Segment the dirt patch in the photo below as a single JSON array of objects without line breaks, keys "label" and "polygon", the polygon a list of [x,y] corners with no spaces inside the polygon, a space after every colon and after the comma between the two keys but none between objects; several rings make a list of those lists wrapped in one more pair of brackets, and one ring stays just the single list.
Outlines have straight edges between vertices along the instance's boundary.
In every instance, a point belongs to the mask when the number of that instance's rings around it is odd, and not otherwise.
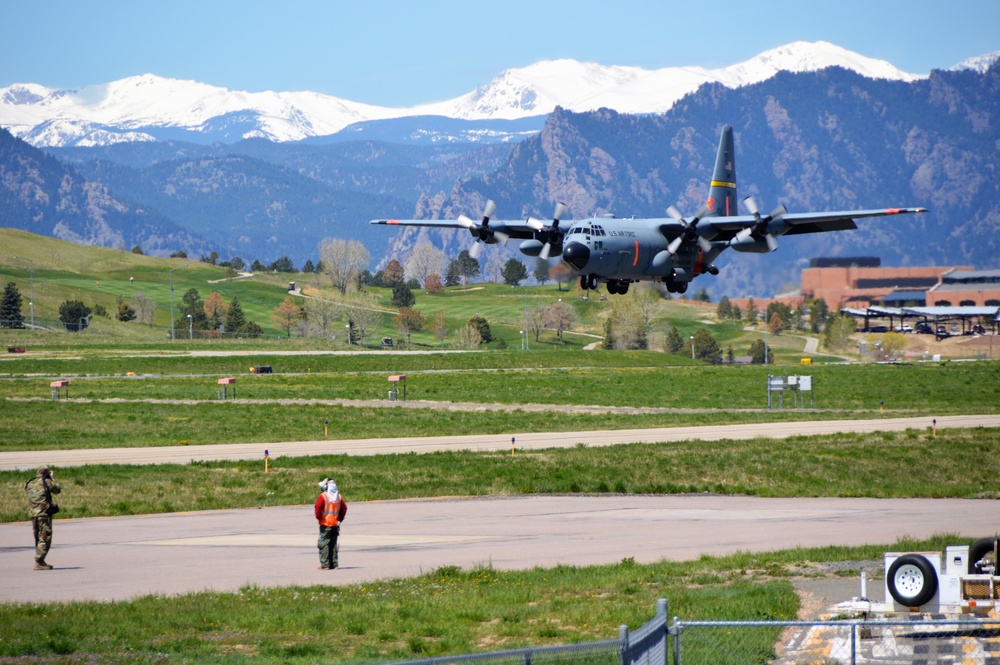
[{"label": "dirt patch", "polygon": [[789,572],[796,576],[790,579],[799,596],[801,604],[797,618],[801,620],[812,620],[828,617],[832,607],[840,603],[861,597],[861,584],[860,571],[865,569],[866,579],[866,597],[870,600],[879,602],[884,600],[883,577],[883,562],[873,560],[813,563],[790,568]]}]

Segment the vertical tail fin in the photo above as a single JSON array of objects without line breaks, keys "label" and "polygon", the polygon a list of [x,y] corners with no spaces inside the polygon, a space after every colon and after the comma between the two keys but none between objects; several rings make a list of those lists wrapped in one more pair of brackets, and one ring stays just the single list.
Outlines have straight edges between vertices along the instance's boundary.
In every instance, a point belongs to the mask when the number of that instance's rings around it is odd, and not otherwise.
[{"label": "vertical tail fin", "polygon": [[713,175],[708,200],[706,204],[710,207],[712,216],[729,216],[738,214],[734,142],[732,127],[728,124],[723,126]]}]

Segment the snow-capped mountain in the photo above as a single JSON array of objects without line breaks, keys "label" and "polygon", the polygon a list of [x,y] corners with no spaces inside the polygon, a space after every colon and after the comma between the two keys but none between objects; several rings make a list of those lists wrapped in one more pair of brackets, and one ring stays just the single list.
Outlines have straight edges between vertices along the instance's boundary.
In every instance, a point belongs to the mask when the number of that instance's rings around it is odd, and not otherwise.
[{"label": "snow-capped mountain", "polygon": [[73,90],[50,89],[37,84],[16,84],[0,90],[0,126],[36,146],[110,145],[117,142],[180,139],[201,143],[230,142],[257,137],[281,142],[330,135],[356,123],[429,114],[464,120],[516,119],[549,114],[557,106],[580,112],[605,107],[626,113],[658,113],[668,110],[676,101],[708,81],[734,88],[766,80],[780,71],[813,71],[832,66],[846,67],[867,77],[909,81],[922,77],[904,72],[887,62],[866,57],[823,41],[796,42],[765,52],[749,60],[724,68],[674,67],[655,70],[577,62],[573,60],[544,61],[523,68],[506,70],[478,90],[451,100],[408,108],[377,107],[311,92],[242,92],[191,81],[168,79],[148,74]]},{"label": "snow-capped mountain", "polygon": [[982,73],[989,69],[997,60],[1000,60],[1000,50],[982,55],[966,59],[950,68],[951,71],[955,71],[967,69],[971,69],[976,71]]}]

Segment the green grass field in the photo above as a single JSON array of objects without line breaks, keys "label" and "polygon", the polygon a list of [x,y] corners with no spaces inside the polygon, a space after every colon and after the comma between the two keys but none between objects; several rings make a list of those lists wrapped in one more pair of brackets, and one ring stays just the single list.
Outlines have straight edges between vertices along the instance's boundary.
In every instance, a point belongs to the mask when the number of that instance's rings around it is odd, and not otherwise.
[{"label": "green grass field", "polygon": [[[518,289],[488,284],[417,295],[416,307],[429,317],[441,310],[453,331],[478,312],[511,350],[445,354],[430,331],[414,335],[412,346],[435,353],[305,354],[309,351],[349,350],[342,340],[285,339],[269,315],[286,296],[289,278],[317,294],[324,286],[305,275],[258,275],[248,280],[225,281],[225,271],[193,260],[167,260],[66,243],[1,228],[0,281],[15,280],[24,298],[33,288],[36,320],[52,323],[62,300],[77,299],[113,310],[116,300],[141,290],[159,305],[152,327],[96,317],[83,333],[0,329],[0,348],[23,345],[28,353],[0,356],[0,451],[320,439],[327,419],[330,438],[560,431],[860,417],[966,413],[996,413],[1000,405],[1000,364],[994,362],[835,366],[833,357],[814,356],[814,366],[800,366],[803,338],[771,335],[769,342],[782,366],[708,367],[689,358],[653,352],[583,351],[598,338],[609,303],[550,285]],[[639,565],[629,559],[607,566],[516,571],[441,569],[416,578],[338,587],[244,588],[238,592],[139,598],[126,602],[0,604],[0,661],[35,663],[262,663],[364,662],[616,637],[620,623],[634,628],[649,619],[659,596],[671,600],[671,613],[689,618],[792,618],[799,606],[789,572],[820,562],[878,560],[885,549],[933,549],[968,541],[944,534],[929,541],[701,558],[696,561]],[[554,493],[734,493],[766,496],[952,497],[998,499],[997,430],[920,430],[895,433],[659,444],[538,451],[511,456],[505,451],[275,459],[267,475],[259,462],[220,462],[149,466],[108,465],[57,469],[63,518],[312,503],[316,480],[335,468],[342,488],[352,501],[434,496]],[[175,309],[188,288],[240,298],[248,317],[263,326],[269,337],[255,340],[185,340],[169,340],[171,279]],[[652,315],[654,333],[674,324],[684,338],[703,326],[739,356],[762,333],[715,321],[715,305],[661,300]],[[579,323],[561,344],[550,331],[521,352],[524,308],[561,299],[572,304]],[[330,404],[329,400],[386,400],[388,374],[406,374],[409,399],[507,405],[498,412]],[[772,410],[765,410],[767,374],[813,376],[813,410]],[[24,472],[0,472],[0,522],[25,520]],[[216,400],[218,377],[237,377],[237,401]],[[51,401],[48,382],[69,377],[71,400]],[[368,342],[396,335],[387,314]],[[607,407],[668,408],[658,413],[612,413]],[[249,375],[250,365],[272,365],[272,375]],[[559,406],[593,406],[588,413],[560,413]],[[517,407],[528,402],[552,407],[533,413]],[[767,653],[777,634],[764,636],[761,651]],[[390,292],[380,289],[380,307],[388,309]],[[857,575],[857,565],[846,565],[843,574]]]},{"label": "green grass field", "polygon": [[[818,365],[810,368],[662,366],[671,356],[648,352],[572,352],[546,351],[411,355],[387,353],[364,355],[278,356],[261,353],[231,357],[181,357],[154,354],[130,357],[93,349],[86,356],[44,359],[19,356],[0,364],[0,384],[5,399],[0,404],[0,451],[47,449],[323,439],[323,421],[330,420],[329,438],[342,439],[398,436],[561,431],[788,420],[870,417],[879,413],[935,416],[959,413],[996,413],[1000,405],[1000,366],[996,362],[877,365]],[[496,411],[381,408],[377,406],[323,403],[332,400],[377,400],[385,404],[389,374],[406,373],[409,400],[502,404],[511,408]],[[807,373],[813,377],[812,404],[816,410],[792,408],[792,395],[786,395],[786,409],[767,410],[766,380],[769,373]],[[595,407],[587,413],[531,412],[517,409],[522,403]],[[236,376],[237,400],[217,401],[218,377]],[[50,379],[70,377],[70,400],[50,401]],[[658,413],[619,413],[601,410],[610,406],[664,408]],[[272,364],[277,374],[248,375],[250,364]]]}]

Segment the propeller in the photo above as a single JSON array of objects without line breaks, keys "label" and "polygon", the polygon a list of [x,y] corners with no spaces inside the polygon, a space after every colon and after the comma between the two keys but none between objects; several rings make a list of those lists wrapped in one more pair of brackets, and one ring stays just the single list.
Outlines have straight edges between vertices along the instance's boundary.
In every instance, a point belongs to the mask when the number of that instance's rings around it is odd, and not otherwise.
[{"label": "propeller", "polygon": [[539,254],[538,258],[544,261],[548,259],[550,255],[553,243],[553,239],[557,239],[557,242],[561,241],[562,235],[559,230],[559,223],[562,216],[566,212],[566,207],[563,203],[558,202],[555,209],[551,226],[547,227],[540,221],[529,217],[526,224],[531,228],[538,232],[544,244]]},{"label": "propeller", "polygon": [[767,231],[770,222],[780,219],[787,211],[784,205],[780,205],[765,217],[761,217],[756,201],[751,195],[744,199],[744,203],[754,218],[755,222],[753,226],[745,228],[735,235],[735,239],[739,242],[744,242],[752,236],[759,238],[762,236],[768,247],[769,251],[775,251],[778,246],[775,236]]},{"label": "propeller", "polygon": [[683,232],[670,242],[667,249],[669,254],[674,255],[678,252],[682,244],[686,241],[690,243],[697,242],[701,249],[705,252],[710,251],[712,247],[711,242],[699,234],[697,230],[697,223],[711,210],[707,205],[703,205],[697,212],[690,222],[686,221],[681,213],[675,206],[671,205],[667,211],[670,216],[681,224],[683,228]]},{"label": "propeller", "polygon": [[509,235],[503,232],[494,230],[489,227],[489,220],[495,211],[496,205],[493,200],[488,200],[485,205],[482,216],[482,222],[479,224],[464,215],[459,215],[457,221],[471,232],[477,239],[469,252],[472,257],[478,260],[483,244],[493,242],[500,241],[505,242],[509,239]]}]

